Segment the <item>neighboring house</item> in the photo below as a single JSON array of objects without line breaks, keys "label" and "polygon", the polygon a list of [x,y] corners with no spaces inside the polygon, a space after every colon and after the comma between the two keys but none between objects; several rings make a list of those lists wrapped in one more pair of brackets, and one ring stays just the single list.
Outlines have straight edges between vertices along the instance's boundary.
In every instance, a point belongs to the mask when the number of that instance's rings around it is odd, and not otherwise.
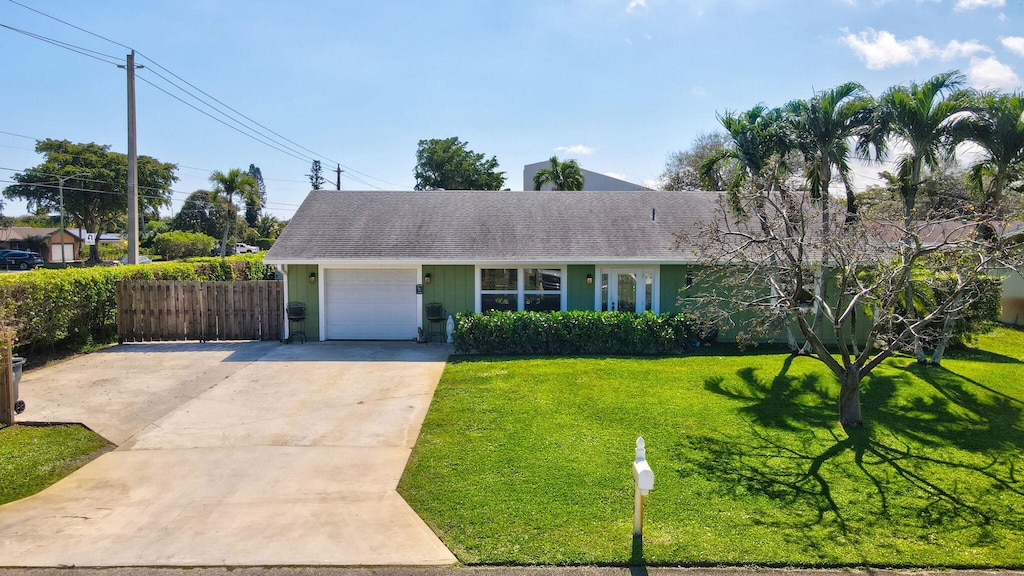
[{"label": "neighboring house", "polygon": [[[584,178],[584,191],[628,191],[651,190],[647,187],[581,168]],[[534,175],[541,169],[550,168],[550,160],[524,165],[523,178],[523,185],[525,190],[533,191]],[[540,190],[547,191],[553,190],[551,184],[545,184]]]},{"label": "neighboring house", "polygon": [[704,192],[638,191],[620,192],[516,192],[470,191],[364,192],[311,191],[263,261],[279,266],[285,277],[286,300],[306,304],[306,334],[312,339],[413,339],[427,324],[424,309],[426,303],[440,302],[448,314],[479,312],[492,309],[525,310],[611,310],[664,313],[679,310],[677,300],[691,280],[697,255],[677,242],[677,233],[686,230],[692,233],[717,217],[717,195]]},{"label": "neighboring house", "polygon": [[49,262],[75,261],[83,242],[82,237],[77,235],[71,229],[62,234],[59,228],[13,227],[0,227],[0,248],[38,251],[43,259]]}]

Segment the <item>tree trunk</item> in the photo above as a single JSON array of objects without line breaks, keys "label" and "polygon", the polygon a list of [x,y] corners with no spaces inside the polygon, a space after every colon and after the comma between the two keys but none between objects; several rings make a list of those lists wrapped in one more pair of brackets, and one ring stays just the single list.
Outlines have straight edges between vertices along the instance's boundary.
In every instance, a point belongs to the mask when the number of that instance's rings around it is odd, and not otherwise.
[{"label": "tree trunk", "polygon": [[946,346],[950,338],[957,316],[957,311],[962,300],[959,294],[954,300],[953,304],[947,313],[944,324],[941,338],[933,353],[931,360],[931,364],[935,366],[940,366]]},{"label": "tree trunk", "polygon": [[860,381],[861,381],[859,369],[855,367],[849,367],[842,378],[839,400],[840,423],[845,428],[858,428],[863,426],[860,397]]}]

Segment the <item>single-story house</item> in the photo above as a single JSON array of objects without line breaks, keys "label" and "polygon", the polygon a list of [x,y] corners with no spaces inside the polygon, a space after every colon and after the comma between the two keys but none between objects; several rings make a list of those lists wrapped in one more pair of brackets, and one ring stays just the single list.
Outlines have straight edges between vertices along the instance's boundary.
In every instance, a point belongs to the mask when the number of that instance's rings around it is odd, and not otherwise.
[{"label": "single-story house", "polygon": [[63,261],[72,262],[76,259],[83,242],[82,237],[75,234],[73,230],[66,230],[63,234],[59,228],[45,228],[12,226],[10,227],[0,227],[0,248],[37,251],[43,259],[49,262],[61,262],[63,253]]},{"label": "single-story house", "polygon": [[618,192],[560,192],[426,191],[396,192],[312,191],[263,260],[279,267],[285,277],[286,301],[306,304],[305,334],[311,339],[413,339],[428,328],[425,304],[441,303],[446,314],[481,312],[487,310],[611,310],[664,313],[678,310],[678,296],[691,282],[696,255],[678,242],[677,233],[686,231],[696,235],[699,227],[717,217],[715,193],[641,190]]}]

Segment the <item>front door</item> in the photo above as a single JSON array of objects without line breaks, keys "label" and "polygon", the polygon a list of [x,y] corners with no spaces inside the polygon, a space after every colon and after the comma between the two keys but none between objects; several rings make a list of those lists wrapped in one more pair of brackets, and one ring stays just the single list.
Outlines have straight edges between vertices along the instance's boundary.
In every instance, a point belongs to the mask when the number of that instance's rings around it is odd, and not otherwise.
[{"label": "front door", "polygon": [[616,311],[636,313],[647,311],[657,311],[655,304],[655,270],[647,268],[614,268],[600,270],[599,301],[601,311]]}]

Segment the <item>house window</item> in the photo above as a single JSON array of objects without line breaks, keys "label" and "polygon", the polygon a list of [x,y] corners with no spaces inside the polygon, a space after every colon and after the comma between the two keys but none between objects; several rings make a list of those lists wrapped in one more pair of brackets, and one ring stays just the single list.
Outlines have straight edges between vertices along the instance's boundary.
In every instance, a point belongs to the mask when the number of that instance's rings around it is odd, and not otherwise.
[{"label": "house window", "polygon": [[561,309],[562,282],[562,273],[560,269],[547,269],[533,268],[524,270],[524,309],[528,311],[557,311]]},{"label": "house window", "polygon": [[510,311],[519,310],[519,284],[518,280],[519,270],[515,268],[504,268],[500,269],[481,269],[481,311],[493,310]]},{"label": "house window", "polygon": [[557,311],[562,309],[563,291],[563,270],[559,268],[480,268],[480,311],[496,310]]}]

